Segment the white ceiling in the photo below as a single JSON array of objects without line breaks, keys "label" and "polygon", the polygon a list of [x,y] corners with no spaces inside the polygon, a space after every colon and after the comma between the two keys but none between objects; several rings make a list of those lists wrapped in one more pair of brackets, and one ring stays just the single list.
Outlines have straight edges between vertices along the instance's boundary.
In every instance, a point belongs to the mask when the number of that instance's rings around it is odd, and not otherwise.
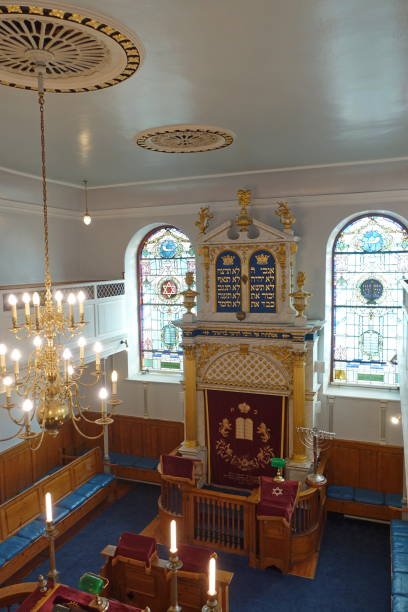
[{"label": "white ceiling", "polygon": [[[78,94],[48,94],[46,104],[48,174],[52,179],[76,183],[87,177],[90,186],[127,183],[216,174],[243,173],[247,171],[408,157],[408,0],[209,0],[76,0],[76,6],[113,17],[135,33],[143,44],[145,57],[141,69],[126,82],[102,91]],[[39,174],[39,150],[38,112],[35,93],[0,87],[0,166],[27,173]],[[237,140],[229,147],[215,152],[189,154],[164,154],[141,149],[134,143],[133,136],[142,129],[177,123],[211,124],[234,131]]]}]

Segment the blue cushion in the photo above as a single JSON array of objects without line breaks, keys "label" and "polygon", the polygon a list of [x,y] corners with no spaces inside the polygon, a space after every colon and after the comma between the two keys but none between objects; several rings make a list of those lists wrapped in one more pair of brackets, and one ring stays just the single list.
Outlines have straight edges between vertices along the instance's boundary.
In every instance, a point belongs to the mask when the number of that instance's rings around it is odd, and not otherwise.
[{"label": "blue cushion", "polygon": [[58,505],[71,511],[78,507],[86,501],[86,497],[82,495],[78,495],[75,491],[58,502]]},{"label": "blue cushion", "polygon": [[373,490],[356,488],[354,494],[354,501],[362,503],[379,505],[383,505],[385,500],[384,498],[384,494],[381,492]]},{"label": "blue cushion", "polygon": [[35,519],[26,525],[18,531],[16,535],[23,538],[27,539],[31,543],[39,537],[44,533],[45,526],[44,521],[39,519]]},{"label": "blue cushion", "polygon": [[102,488],[98,484],[94,483],[85,483],[75,490],[74,492],[76,495],[84,498],[87,499],[93,495],[99,490]]},{"label": "blue cushion", "polygon": [[100,488],[107,485],[115,479],[114,475],[104,473],[100,473],[88,480],[86,484],[98,484]]},{"label": "blue cushion", "polygon": [[[53,507],[53,519],[54,523],[56,523],[60,521],[64,518],[69,514],[69,510],[66,508],[58,504]],[[45,518],[45,515],[43,514],[42,513],[41,518],[44,522]]]},{"label": "blue cushion", "polygon": [[408,534],[408,521],[404,521],[397,519],[392,519],[390,525],[392,534]]},{"label": "blue cushion", "polygon": [[408,596],[408,573],[397,572],[393,572],[392,577],[392,594],[397,595],[399,594]]},{"label": "blue cushion", "polygon": [[346,486],[330,485],[327,490],[327,494],[330,498],[348,501],[352,501],[354,494],[354,488],[350,486]]},{"label": "blue cushion", "polygon": [[[401,537],[397,536],[397,537],[392,538],[391,542],[392,546],[392,551],[407,552],[408,552],[408,540],[406,536]],[[408,590],[407,593],[408,595]]]},{"label": "blue cushion", "polygon": [[406,596],[400,595],[396,595],[392,597],[392,612],[408,612],[408,597]]},{"label": "blue cushion", "polygon": [[8,561],[23,550],[29,545],[29,541],[25,538],[14,535],[0,543],[0,557],[4,558],[4,562]]},{"label": "blue cushion", "polygon": [[392,559],[392,572],[399,572],[408,573],[408,552],[392,551],[391,557]]},{"label": "blue cushion", "polygon": [[392,507],[401,508],[402,506],[402,494],[388,493],[386,494],[385,495],[385,505],[392,506]]},{"label": "blue cushion", "polygon": [[110,453],[110,461],[112,464],[116,464],[129,467],[134,467],[142,469],[156,470],[159,460],[156,458],[132,455],[120,453]]}]

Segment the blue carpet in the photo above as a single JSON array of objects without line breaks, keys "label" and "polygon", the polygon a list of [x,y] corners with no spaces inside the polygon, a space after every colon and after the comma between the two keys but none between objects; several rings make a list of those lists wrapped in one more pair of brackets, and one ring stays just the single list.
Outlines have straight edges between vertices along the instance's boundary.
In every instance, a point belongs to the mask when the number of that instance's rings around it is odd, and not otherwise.
[{"label": "blue carpet", "polygon": [[[312,580],[291,576],[285,576],[273,568],[262,571],[248,568],[246,558],[238,555],[219,553],[219,568],[235,572],[231,587],[230,612],[258,612],[262,610],[273,610],[277,612],[314,612],[318,610],[329,610],[333,612],[386,612],[389,608],[390,597],[389,560],[389,526],[348,519],[332,514],[328,517],[316,579]],[[157,514],[157,499],[160,488],[152,485],[136,484],[127,494],[98,516],[62,547],[57,552],[57,565],[63,582],[76,586],[80,576],[85,570],[99,571],[103,560],[99,553],[106,544],[116,544],[119,536],[124,531],[140,532]],[[49,563],[43,563],[24,580],[35,580],[39,573],[47,574]],[[160,555],[163,556],[164,547],[160,547]]]}]

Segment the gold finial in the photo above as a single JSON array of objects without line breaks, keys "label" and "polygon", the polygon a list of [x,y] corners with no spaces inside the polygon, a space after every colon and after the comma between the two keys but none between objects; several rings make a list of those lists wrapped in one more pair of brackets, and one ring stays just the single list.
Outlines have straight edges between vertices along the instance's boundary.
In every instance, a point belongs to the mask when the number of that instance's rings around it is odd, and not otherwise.
[{"label": "gold finial", "polygon": [[236,225],[240,228],[239,231],[241,232],[248,231],[248,227],[252,224],[252,219],[247,210],[251,203],[251,190],[238,190],[237,194],[240,208],[240,212],[235,221]]},{"label": "gold finial", "polygon": [[305,282],[305,272],[299,271],[297,275],[297,291],[289,294],[293,299],[293,305],[297,312],[296,318],[300,318],[305,319],[304,312],[307,306],[308,299],[312,294],[303,290]]},{"label": "gold finial", "polygon": [[290,232],[293,224],[295,223],[296,219],[289,208],[287,202],[277,202],[279,208],[275,212],[280,218],[281,223],[284,227],[284,231]]},{"label": "gold finial", "polygon": [[188,314],[192,314],[191,312],[192,308],[196,305],[195,303],[195,299],[198,293],[191,288],[194,284],[194,277],[193,272],[187,272],[185,276],[185,281],[188,288],[184,291],[180,293],[184,298],[183,304],[186,309]]},{"label": "gold finial", "polygon": [[209,212],[209,208],[208,206],[206,207],[201,207],[198,215],[198,219],[195,223],[195,225],[198,229],[200,233],[201,234],[205,234],[207,230],[209,221],[211,219],[215,216]]}]

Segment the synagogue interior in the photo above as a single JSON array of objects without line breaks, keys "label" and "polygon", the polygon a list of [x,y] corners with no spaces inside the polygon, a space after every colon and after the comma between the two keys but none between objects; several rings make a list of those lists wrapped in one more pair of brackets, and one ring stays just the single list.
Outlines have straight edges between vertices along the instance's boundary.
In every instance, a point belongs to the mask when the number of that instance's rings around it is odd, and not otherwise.
[{"label": "synagogue interior", "polygon": [[73,0],[73,5],[44,0],[37,4],[0,4],[0,307],[0,611],[256,612],[261,611],[408,612],[408,528],[405,445],[408,441],[408,4],[403,0],[302,0]]}]

